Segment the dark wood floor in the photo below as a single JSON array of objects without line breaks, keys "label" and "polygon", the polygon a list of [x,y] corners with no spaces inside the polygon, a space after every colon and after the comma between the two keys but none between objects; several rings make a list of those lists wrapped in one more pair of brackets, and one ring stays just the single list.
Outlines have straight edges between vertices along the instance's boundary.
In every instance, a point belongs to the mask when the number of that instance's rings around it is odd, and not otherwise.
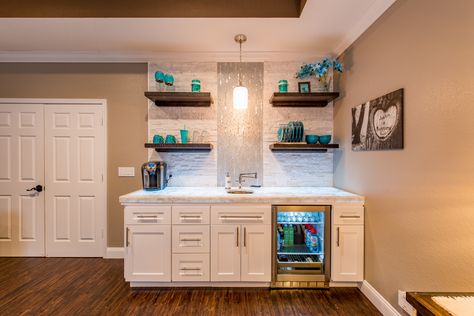
[{"label": "dark wood floor", "polygon": [[0,315],[158,315],[332,315],[380,315],[376,309],[363,295],[358,289],[344,288],[335,288],[328,290],[283,290],[253,289],[214,289],[208,288],[198,289],[166,289],[132,290],[123,278],[123,260],[56,258],[0,258]]}]

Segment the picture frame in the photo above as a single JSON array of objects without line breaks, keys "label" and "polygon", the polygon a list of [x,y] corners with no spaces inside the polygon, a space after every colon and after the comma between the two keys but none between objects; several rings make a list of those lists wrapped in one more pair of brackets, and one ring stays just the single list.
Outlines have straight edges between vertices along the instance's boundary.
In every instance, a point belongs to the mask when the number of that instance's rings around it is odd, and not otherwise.
[{"label": "picture frame", "polygon": [[299,93],[310,93],[311,91],[311,84],[308,80],[307,82],[298,82],[298,89]]},{"label": "picture frame", "polygon": [[396,150],[404,149],[403,121],[404,103],[404,89],[399,89],[372,100],[358,105],[352,108],[352,151]]}]

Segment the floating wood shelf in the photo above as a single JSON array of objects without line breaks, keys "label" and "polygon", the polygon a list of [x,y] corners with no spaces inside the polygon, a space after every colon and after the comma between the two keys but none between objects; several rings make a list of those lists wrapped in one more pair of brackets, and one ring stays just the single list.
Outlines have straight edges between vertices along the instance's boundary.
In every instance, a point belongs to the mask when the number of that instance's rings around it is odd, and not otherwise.
[{"label": "floating wood shelf", "polygon": [[339,92],[325,92],[303,93],[296,93],[288,92],[286,93],[274,93],[270,100],[273,107],[325,107],[330,102],[339,97]]},{"label": "floating wood shelf", "polygon": [[145,92],[145,96],[152,101],[158,106],[172,106],[195,107],[209,107],[213,103],[212,98],[210,92]]},{"label": "floating wood shelf", "polygon": [[335,149],[339,148],[339,144],[329,144],[325,145],[321,144],[317,144],[295,143],[274,143],[270,145],[270,150],[274,151],[295,152],[327,152],[329,148],[330,149]]},{"label": "floating wood shelf", "polygon": [[153,148],[158,152],[184,152],[209,151],[213,148],[212,144],[195,143],[179,144],[163,144],[145,143],[145,148]]}]

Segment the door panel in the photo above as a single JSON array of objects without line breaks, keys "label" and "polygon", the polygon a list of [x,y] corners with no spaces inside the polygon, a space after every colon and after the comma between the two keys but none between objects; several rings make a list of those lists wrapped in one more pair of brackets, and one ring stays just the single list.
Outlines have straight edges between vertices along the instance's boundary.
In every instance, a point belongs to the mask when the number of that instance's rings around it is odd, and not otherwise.
[{"label": "door panel", "polygon": [[125,277],[126,281],[156,281],[171,282],[171,225],[128,225],[126,229],[125,244],[126,242],[125,255]]},{"label": "door panel", "polygon": [[90,257],[98,257],[103,255],[103,246],[102,217],[106,213],[105,206],[105,194],[103,184],[103,176],[105,168],[104,148],[105,144],[105,133],[102,125],[103,111],[102,105],[45,105],[45,168],[53,172],[46,172],[46,250],[47,256]]},{"label": "door panel", "polygon": [[43,105],[19,104],[0,104],[0,111],[0,240],[0,256],[44,256],[44,194],[26,190],[39,185],[44,185],[44,140]]},{"label": "door panel", "polygon": [[240,281],[240,243],[239,239],[240,229],[240,225],[211,225],[211,281]]},{"label": "door panel", "polygon": [[243,225],[241,259],[241,281],[264,281],[271,282],[271,230],[270,225]]},{"label": "door panel", "polygon": [[331,272],[333,281],[363,281],[364,245],[364,226],[360,225],[342,225],[340,226],[334,226],[334,235],[332,247],[332,268]]}]

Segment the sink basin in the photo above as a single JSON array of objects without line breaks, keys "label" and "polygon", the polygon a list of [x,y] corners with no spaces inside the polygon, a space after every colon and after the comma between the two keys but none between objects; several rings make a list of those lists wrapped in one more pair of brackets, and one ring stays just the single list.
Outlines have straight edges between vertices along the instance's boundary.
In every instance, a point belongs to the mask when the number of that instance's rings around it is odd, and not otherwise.
[{"label": "sink basin", "polygon": [[226,191],[227,193],[232,194],[250,194],[254,193],[254,191],[249,189],[230,189]]}]

